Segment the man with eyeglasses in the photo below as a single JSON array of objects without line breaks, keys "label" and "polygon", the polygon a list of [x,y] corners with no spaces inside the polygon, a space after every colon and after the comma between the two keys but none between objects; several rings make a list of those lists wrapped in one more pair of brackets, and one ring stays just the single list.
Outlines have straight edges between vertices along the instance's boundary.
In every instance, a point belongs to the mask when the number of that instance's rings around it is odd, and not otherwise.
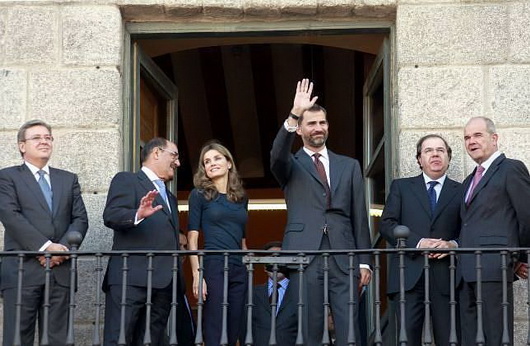
[{"label": "man with eyeglasses", "polygon": [[[430,299],[430,310],[435,341],[437,346],[449,345],[450,329],[450,274],[449,270],[450,260],[447,253],[436,253],[436,249],[456,248],[460,225],[460,198],[462,194],[461,184],[447,177],[446,173],[452,156],[452,150],[443,137],[435,134],[429,134],[419,139],[416,148],[416,160],[422,172],[419,176],[393,180],[382,216],[380,232],[391,247],[397,246],[397,240],[394,236],[394,228],[398,225],[406,225],[410,230],[410,234],[406,241],[406,247],[427,249],[431,250],[429,257],[429,296],[425,296],[424,256],[418,253],[408,253],[405,257],[405,327],[408,345],[417,346],[423,345],[422,339],[425,311],[424,301]],[[400,312],[399,299],[400,301],[399,260],[398,256],[390,256],[388,288],[387,292],[392,301],[399,321]]]},{"label": "man with eyeglasses", "polygon": [[[23,261],[22,284],[21,290],[20,331],[21,345],[34,345],[35,321],[39,320],[39,333],[43,332],[43,317],[45,299],[49,297],[48,316],[48,344],[60,346],[66,344],[70,285],[69,246],[67,239],[67,233],[77,231],[84,237],[88,228],[88,220],[77,176],[70,172],[50,167],[48,163],[53,150],[53,138],[50,126],[41,120],[31,120],[21,126],[17,135],[19,151],[24,161],[22,165],[5,168],[0,171],[0,220],[5,227],[4,244],[4,251],[38,251],[65,252],[65,256],[55,255],[48,260],[43,256],[26,256]],[[13,345],[15,340],[17,300],[19,275],[18,268],[19,259],[13,255],[2,259],[0,288],[4,297],[3,346]],[[49,287],[49,296],[45,297],[45,274],[47,267],[51,268]]]},{"label": "man with eyeglasses", "polygon": [[[158,136],[146,143],[141,152],[142,168],[138,173],[120,172],[112,179],[103,216],[104,224],[114,231],[113,250],[179,250],[179,227],[177,199],[171,192],[166,190],[165,184],[174,178],[175,171],[180,165],[178,150],[176,144]],[[163,345],[165,337],[164,333],[173,300],[173,257],[160,255],[152,257],[152,279],[148,284],[149,259],[146,255],[130,255],[127,260],[127,275],[126,294],[127,306],[124,311],[124,333],[127,345],[144,345],[146,318],[150,318],[150,329],[151,345]],[[117,345],[122,326],[122,304],[123,262],[121,256],[114,256],[110,258],[103,286],[106,296],[104,336],[104,345]],[[193,345],[193,327],[190,312],[177,311],[177,337],[179,345]],[[178,309],[187,309],[184,293],[184,283],[179,264],[176,295]],[[151,296],[151,312],[148,317],[146,307],[149,283],[152,287]]]}]

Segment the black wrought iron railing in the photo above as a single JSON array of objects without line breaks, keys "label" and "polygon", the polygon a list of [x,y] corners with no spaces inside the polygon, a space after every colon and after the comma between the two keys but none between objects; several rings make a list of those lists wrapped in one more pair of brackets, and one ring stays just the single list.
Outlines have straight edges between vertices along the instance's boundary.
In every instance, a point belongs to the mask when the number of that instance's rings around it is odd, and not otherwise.
[{"label": "black wrought iron railing", "polygon": [[[229,256],[239,255],[246,266],[248,285],[246,300],[245,333],[239,338],[239,345],[254,345],[253,328],[252,322],[256,307],[253,298],[255,267],[271,263],[273,282],[277,284],[279,271],[286,266],[297,275],[297,335],[295,345],[304,345],[303,320],[304,305],[313,303],[304,301],[302,291],[306,266],[314,256],[323,256],[324,289],[325,293],[328,283],[328,261],[335,256],[344,255],[349,257],[350,294],[350,305],[359,304],[357,297],[358,287],[353,287],[354,277],[358,273],[354,265],[357,256],[369,253],[372,257],[372,280],[370,286],[371,295],[365,305],[371,320],[370,330],[361,331],[367,335],[367,343],[371,345],[388,346],[393,344],[401,346],[407,345],[405,306],[407,302],[405,298],[405,257],[413,254],[424,257],[425,318],[422,345],[434,345],[432,331],[429,292],[431,281],[429,250],[405,248],[358,250],[293,251],[236,250],[232,251],[150,251],[146,250],[126,251],[77,251],[80,237],[74,236],[70,239],[72,248],[69,254],[70,260],[62,264],[70,267],[70,296],[66,345],[102,345],[104,294],[101,290],[106,263],[109,257],[121,257],[122,311],[118,345],[127,345],[127,335],[124,327],[129,267],[129,257],[134,256],[146,256],[148,263],[146,275],[147,291],[144,345],[151,345],[150,328],[152,277],[155,270],[153,259],[159,256],[169,256],[173,258],[172,278],[173,276],[171,311],[168,323],[168,345],[179,345],[177,327],[179,322],[177,316],[177,300],[178,288],[176,283],[182,269],[181,261],[191,255],[198,255],[200,264],[200,282],[202,282],[205,256],[219,255],[224,257],[224,279],[226,283],[229,269]],[[477,280],[477,333],[475,345],[485,345],[482,315],[482,270],[481,259],[486,254],[497,254],[501,259],[503,296],[502,307],[503,314],[499,318],[506,345],[515,345],[508,322],[509,316],[508,286],[514,271],[509,264],[515,254],[530,254],[529,248],[497,248],[463,249],[436,249],[436,253],[447,253],[450,260],[449,270],[450,292],[449,302],[451,318],[449,345],[459,345],[458,322],[457,275],[458,255],[471,254],[475,256],[475,268]],[[52,256],[65,254],[21,251],[15,252],[0,252],[1,258],[18,257],[18,276],[16,310],[15,346],[21,345],[20,322],[23,304],[21,290],[23,286],[24,258],[45,255],[45,293],[41,316],[40,345],[50,345],[47,327],[50,323],[48,313],[50,308],[49,291],[52,272],[51,263]],[[382,265],[387,257],[397,255],[400,262],[399,270],[400,284],[398,312],[400,323],[394,336],[386,337],[382,321],[386,312],[382,310],[386,303],[386,293],[383,284],[386,271]],[[89,301],[94,311],[91,319],[92,329],[90,340],[76,338],[78,331],[77,311],[86,307],[78,306],[77,285],[76,279],[79,275],[92,277],[91,298],[84,297],[83,304]],[[192,306],[196,320],[195,345],[203,345],[204,327],[202,323],[204,301],[202,297],[201,285],[197,302]],[[271,304],[269,345],[286,345],[276,336],[278,300],[277,293],[273,293]],[[227,327],[228,293],[226,284],[223,288],[222,321],[223,330]],[[322,345],[333,345],[333,340],[328,325],[323,322],[324,328]],[[356,317],[351,313],[349,326],[335,326],[341,328],[348,328],[350,336],[355,332]],[[329,298],[326,293],[323,302],[326,319],[331,312]],[[516,304],[530,305],[530,294],[524,298],[518,295]],[[229,345],[227,335],[223,332],[220,345]],[[526,344],[530,346],[530,335],[527,324],[525,332]],[[348,345],[360,345],[354,334]],[[79,270],[80,259],[85,263],[84,270]],[[526,280],[526,288],[529,292],[530,284]],[[530,321],[530,310],[526,310]],[[391,344],[384,340],[393,340]],[[391,320],[393,316],[385,316]]]}]

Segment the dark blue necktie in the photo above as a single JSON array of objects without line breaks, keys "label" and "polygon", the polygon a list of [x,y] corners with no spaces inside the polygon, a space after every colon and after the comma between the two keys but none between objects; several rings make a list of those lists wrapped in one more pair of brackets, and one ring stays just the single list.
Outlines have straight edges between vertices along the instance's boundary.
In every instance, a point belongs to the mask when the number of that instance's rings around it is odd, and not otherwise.
[{"label": "dark blue necktie", "polygon": [[52,192],[50,186],[45,178],[46,171],[40,170],[38,172],[39,176],[38,183],[42,191],[46,201],[49,207],[50,211],[52,210]]},{"label": "dark blue necktie", "polygon": [[437,181],[431,181],[428,183],[430,186],[428,190],[428,194],[430,203],[431,213],[433,214],[437,203],[435,187],[438,183]]}]

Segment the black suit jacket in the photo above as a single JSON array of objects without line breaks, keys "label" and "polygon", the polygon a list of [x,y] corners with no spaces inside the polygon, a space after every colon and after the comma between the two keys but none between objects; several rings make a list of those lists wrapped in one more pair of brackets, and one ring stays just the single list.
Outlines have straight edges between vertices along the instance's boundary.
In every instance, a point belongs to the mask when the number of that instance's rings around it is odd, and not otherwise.
[{"label": "black suit jacket", "polygon": [[[73,231],[77,231],[84,237],[88,228],[88,220],[77,177],[75,174],[59,169],[50,168],[50,178],[53,195],[52,208],[51,212],[37,181],[26,164],[0,169],[0,220],[5,227],[4,244],[4,251],[38,251],[48,240],[68,246],[67,233]],[[23,285],[27,286],[45,284],[45,270],[34,256],[27,256],[24,261]],[[2,272],[1,289],[16,287],[18,274],[18,259],[14,257],[5,257],[2,262]],[[52,268],[52,275],[58,284],[67,288],[70,284],[70,267],[67,260],[60,265]]]},{"label": "black suit jacket", "polygon": [[[138,225],[134,225],[135,217],[141,198],[156,188],[142,170],[137,173],[125,172],[119,173],[113,178],[109,190],[106,204],[103,215],[105,225],[114,230],[114,234],[112,250],[179,250],[178,233],[179,228],[177,202],[175,196],[167,190],[172,213],[168,209],[160,194],[156,196],[154,204],[164,206],[162,210],[141,221]],[[172,281],[173,258],[169,256],[154,256],[153,265],[152,288],[166,288]],[[128,285],[143,287],[147,287],[147,273],[148,261],[146,256],[129,256],[128,261]],[[121,257],[112,256],[109,261],[104,283],[104,290],[109,285],[122,285],[122,261]]]},{"label": "black suit jacket", "polygon": [[[255,346],[265,346],[269,345],[271,329],[271,306],[269,300],[268,289],[267,285],[254,286],[253,295],[253,303],[254,305],[252,319],[252,333]],[[289,285],[286,291],[279,309],[276,316],[276,340],[278,346],[295,346],[298,328],[297,301]],[[246,333],[244,330],[241,342],[243,344],[245,340]]]},{"label": "black suit jacket", "polygon": [[[525,247],[530,246],[530,208],[527,204],[530,200],[530,179],[527,167],[520,161],[506,158],[502,153],[498,158],[494,160],[473,192],[469,205],[464,202],[465,195],[461,200],[461,210],[462,226],[459,243],[462,248],[499,247]],[[482,258],[482,281],[502,282],[501,260],[499,254],[485,254]],[[458,270],[466,282],[476,282],[475,255],[460,255]],[[476,169],[464,181],[464,191],[468,191]],[[512,280],[514,275],[508,275],[508,280]]]},{"label": "black suit jacket", "polygon": [[[363,177],[358,161],[352,158],[336,154],[328,149],[331,188],[331,208],[327,207],[325,188],[319,177],[311,157],[301,149],[295,155],[291,154],[291,150],[296,134],[288,132],[282,125],[275,139],[271,152],[271,170],[284,192],[287,205],[288,218],[283,241],[283,250],[319,250],[323,234],[323,226],[327,223],[329,241],[332,249],[370,249],[371,245],[367,214],[365,202]],[[348,256],[336,256],[336,261],[340,269],[347,274],[349,265]],[[359,263],[371,264],[369,254],[355,256],[355,269]]]},{"label": "black suit jacket", "polygon": [[[446,177],[433,216],[431,213],[429,199],[423,175],[419,176],[393,180],[382,216],[380,233],[393,248],[397,245],[397,240],[394,236],[394,228],[398,225],[404,225],[410,228],[410,234],[405,245],[410,248],[415,248],[421,238],[440,238],[446,240],[457,240],[460,229],[460,203],[462,195],[462,185]],[[430,260],[430,283],[443,293],[449,294],[449,257],[439,260]],[[424,270],[424,257],[417,254],[408,254],[405,258],[405,291],[410,290],[415,286],[422,275]],[[397,254],[390,257],[388,290],[389,294],[399,292],[399,258]]]}]

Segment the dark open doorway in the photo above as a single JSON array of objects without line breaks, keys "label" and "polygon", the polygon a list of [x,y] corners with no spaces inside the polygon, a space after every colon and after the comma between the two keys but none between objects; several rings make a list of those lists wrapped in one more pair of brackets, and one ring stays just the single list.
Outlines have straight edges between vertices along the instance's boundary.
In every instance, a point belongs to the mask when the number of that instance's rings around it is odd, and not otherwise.
[{"label": "dark open doorway", "polygon": [[[131,35],[133,44],[170,82],[175,91],[172,97],[155,97],[139,86],[132,98],[140,98],[135,130],[138,138],[160,135],[176,140],[183,160],[177,174],[177,183],[173,188],[182,204],[180,216],[181,227],[185,230],[187,222],[186,202],[202,144],[211,139],[220,140],[232,151],[250,197],[250,212],[247,237],[248,247],[260,249],[267,241],[282,240],[286,218],[282,192],[269,171],[269,153],[275,134],[289,113],[296,82],[306,76],[316,83],[315,94],[319,96],[319,103],[327,109],[330,126],[329,148],[338,153],[357,158],[363,166],[366,182],[369,207],[376,211],[371,216],[374,247],[386,247],[377,237],[378,210],[384,205],[385,189],[391,176],[390,150],[392,146],[389,117],[389,104],[388,29],[357,30],[312,30],[284,32],[192,33],[153,35]],[[149,83],[149,71],[145,68],[138,78]],[[382,311],[386,310],[384,287],[382,287]],[[386,263],[381,263],[382,277],[386,277]],[[157,126],[153,126],[149,118],[158,117]],[[169,107],[156,104],[171,99]],[[265,280],[257,270],[257,281]],[[149,104],[145,114],[142,105]],[[301,141],[292,148],[297,151]],[[132,140],[130,145],[142,144]]]},{"label": "dark open doorway", "polygon": [[[296,83],[300,78],[309,77],[315,84],[315,94],[319,96],[318,103],[327,108],[330,125],[328,147],[336,152],[357,158],[362,164],[364,160],[366,135],[363,120],[363,87],[387,33],[367,33],[314,31],[263,36],[263,33],[249,33],[219,37],[203,36],[184,36],[141,39],[136,41],[141,50],[155,63],[174,84],[178,91],[176,111],[176,138],[183,161],[178,171],[177,189],[179,200],[185,202],[192,187],[192,180],[202,144],[211,139],[220,140],[232,151],[251,200],[263,200],[282,203],[283,195],[269,169],[269,152],[274,136],[289,112]],[[249,228],[248,244],[259,249],[266,241],[282,239],[286,211],[273,208],[252,213]],[[152,103],[153,96],[142,90],[140,104]],[[140,133],[152,133],[153,129],[147,127],[152,121],[141,121]],[[158,121],[159,135],[167,136],[163,121]],[[181,223],[185,228],[186,216],[184,212]],[[298,149],[300,142],[293,149]]]}]

